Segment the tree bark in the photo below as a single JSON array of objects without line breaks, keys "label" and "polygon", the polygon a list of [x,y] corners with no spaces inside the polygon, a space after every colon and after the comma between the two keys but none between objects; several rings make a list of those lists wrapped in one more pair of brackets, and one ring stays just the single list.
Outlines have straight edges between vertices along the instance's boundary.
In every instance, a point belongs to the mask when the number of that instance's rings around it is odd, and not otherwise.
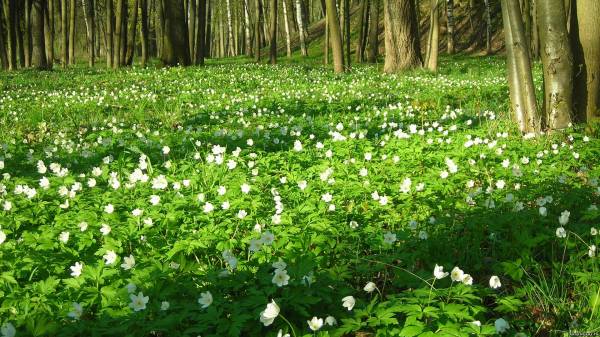
[{"label": "tree bark", "polygon": [[334,70],[336,73],[340,73],[344,72],[344,59],[341,35],[339,21],[335,4],[335,0],[325,0],[326,4],[327,19],[328,25],[328,31],[329,41],[331,45],[333,61]]},{"label": "tree bark", "polygon": [[455,50],[454,32],[455,28],[454,17],[454,0],[447,0],[447,35],[446,33],[447,39],[447,51],[450,55],[454,54]]},{"label": "tree bark", "polygon": [[195,47],[196,37],[195,39],[196,34],[197,12],[196,4],[196,0],[189,0],[188,11],[189,11],[188,26],[188,40],[190,55],[190,59],[195,61],[195,51],[196,45]]},{"label": "tree bark", "polygon": [[131,14],[129,25],[129,31],[127,35],[127,43],[125,63],[127,66],[131,66],[133,64],[133,60],[135,53],[136,38],[138,15],[139,0],[134,0],[133,7],[132,6],[133,11]]},{"label": "tree bark", "polygon": [[95,57],[95,38],[94,34],[95,30],[94,28],[95,24],[94,13],[94,0],[82,0],[82,4],[85,16],[86,32],[87,45],[88,53],[88,64],[90,67],[94,67]]},{"label": "tree bark", "polygon": [[270,64],[277,64],[277,42],[278,6],[278,0],[270,0],[270,59]]},{"label": "tree bark", "polygon": [[384,0],[385,49],[385,57],[384,72],[389,73],[393,73],[408,69],[418,68],[422,66],[422,60],[420,52],[420,45],[415,4],[413,0]]},{"label": "tree bark", "polygon": [[243,10],[244,12],[244,21],[245,43],[245,55],[247,56],[251,56],[252,54],[252,45],[251,34],[250,11],[249,4],[248,0],[244,0]]},{"label": "tree bark", "polygon": [[484,0],[485,9],[486,27],[486,54],[489,54],[488,55],[492,53],[492,30],[491,11],[489,1],[491,0]]},{"label": "tree bark", "polygon": [[3,1],[0,1],[0,63],[2,67],[2,69],[8,69],[9,66],[8,61],[8,56],[6,50],[4,38],[4,33],[5,31],[3,17],[4,5]]},{"label": "tree bark", "polygon": [[226,4],[227,24],[227,34],[226,49],[227,55],[231,56],[235,56],[236,55],[234,39],[233,32],[232,17],[230,0],[226,0]]},{"label": "tree bark", "polygon": [[149,33],[148,24],[148,4],[147,0],[140,0],[141,23],[140,27],[141,39],[141,67],[145,67],[148,61],[148,48],[149,50],[148,42],[149,36],[148,38]]},{"label": "tree bark", "polygon": [[55,6],[54,5],[54,0],[47,0],[45,12],[45,34],[46,34],[45,38],[47,53],[48,64],[51,69],[54,62],[54,10]]},{"label": "tree bark", "polygon": [[351,64],[351,41],[350,18],[350,0],[341,0],[345,2],[344,3],[344,10],[343,14],[344,18],[344,38],[345,44],[344,48],[345,54],[345,59],[344,63],[346,68],[350,70]]},{"label": "tree bark", "polygon": [[[106,64],[108,68],[112,68],[113,64],[113,54],[114,56],[113,45],[114,42],[113,37],[113,22],[112,18],[113,12],[112,0],[106,0],[105,4],[106,18],[106,24],[105,22],[106,28]],[[64,2],[66,0],[61,0]]]},{"label": "tree bark", "polygon": [[357,22],[359,32],[356,47],[356,62],[360,63],[364,61],[364,47],[366,39],[366,29],[367,25],[366,23],[368,19],[368,0],[361,0],[360,3],[359,15],[360,15],[358,23]]},{"label": "tree bark", "polygon": [[17,38],[16,27],[15,23],[17,14],[16,7],[16,0],[6,0],[4,7],[4,11],[5,19],[7,27],[7,35],[8,58],[9,70],[13,70],[17,69]]},{"label": "tree bark", "polygon": [[204,65],[204,59],[206,51],[205,39],[206,29],[206,24],[207,0],[199,0],[197,6],[198,17],[197,24],[197,28],[198,32],[196,36],[196,53],[194,57],[195,64],[200,65]]},{"label": "tree bark", "polygon": [[308,34],[302,13],[302,7],[301,0],[295,0],[296,8],[296,22],[297,20],[299,38],[301,51],[302,56],[308,56],[307,42],[308,38]]},{"label": "tree bark", "polygon": [[69,11],[70,9],[69,26],[69,64],[75,64],[75,38],[76,8],[76,0],[70,0],[70,4]]},{"label": "tree bark", "polygon": [[[69,63],[69,43],[68,20],[68,13],[67,0],[61,0],[61,25],[62,49],[63,67],[67,67]],[[106,0],[109,1],[111,0]]]},{"label": "tree bark", "polygon": [[255,9],[256,13],[255,13],[254,38],[254,58],[255,62],[259,62],[261,57],[261,33],[262,17],[261,0],[255,0]]},{"label": "tree bark", "polygon": [[212,19],[214,10],[214,6],[211,4],[211,0],[200,0],[202,1],[206,1],[206,18],[205,16],[206,23],[206,27],[204,43],[204,51],[202,57],[203,57],[202,62],[204,62],[204,58],[207,58],[211,56],[212,44],[211,45],[212,37]]},{"label": "tree bark", "polygon": [[370,18],[369,20],[370,26],[369,30],[368,45],[369,46],[368,50],[367,61],[370,63],[376,63],[377,61],[379,45],[379,16],[380,0],[370,0],[371,2],[369,13]]},{"label": "tree bark", "polygon": [[32,39],[32,23],[31,19],[32,5],[32,0],[25,0],[23,7],[22,5],[22,9],[24,16],[24,20],[23,51],[24,60],[25,61],[21,60],[25,67],[31,67],[32,63],[31,58],[33,42]]},{"label": "tree bark", "polygon": [[189,50],[188,51],[189,46],[187,42],[187,26],[185,23],[185,15],[184,11],[183,0],[171,0],[167,5],[166,0],[160,0],[163,2],[165,35],[163,50],[161,57],[164,64],[171,66],[179,64],[185,66],[190,65]]},{"label": "tree bark", "polygon": [[571,38],[574,57],[574,107],[578,121],[590,121],[600,118],[600,26],[598,23],[600,16],[600,2],[596,0],[579,0],[573,2],[571,25]]},{"label": "tree bark", "polygon": [[118,0],[115,10],[116,10],[115,19],[114,41],[113,60],[113,68],[115,69],[121,66],[121,51],[122,45],[123,23],[123,14],[124,0]]},{"label": "tree bark", "polygon": [[425,63],[427,68],[431,71],[436,72],[437,68],[439,48],[439,10],[440,0],[431,0],[430,24],[428,37],[427,54]]},{"label": "tree bark", "polygon": [[48,69],[47,57],[45,52],[44,29],[44,14],[45,0],[33,0],[31,13],[32,35],[32,46],[33,44],[31,59],[32,66],[36,67],[37,69],[44,70]]},{"label": "tree bark", "polygon": [[547,125],[550,129],[565,129],[571,122],[573,83],[573,59],[566,26],[566,14],[563,0],[547,0],[537,2],[537,9],[540,37],[542,49],[541,55],[544,77],[544,97],[545,114]]},{"label": "tree bark", "polygon": [[291,58],[292,55],[291,42],[290,30],[288,17],[288,13],[286,1],[284,0],[282,3],[283,15],[284,21],[284,25],[286,40],[286,44],[287,58]]}]

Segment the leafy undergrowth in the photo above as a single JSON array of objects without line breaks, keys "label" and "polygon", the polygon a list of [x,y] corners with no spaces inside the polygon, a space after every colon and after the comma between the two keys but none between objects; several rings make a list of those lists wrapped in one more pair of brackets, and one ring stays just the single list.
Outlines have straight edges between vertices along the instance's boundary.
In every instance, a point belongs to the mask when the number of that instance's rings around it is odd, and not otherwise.
[{"label": "leafy undergrowth", "polygon": [[0,121],[0,315],[3,336],[284,336],[399,336],[546,335],[558,330],[600,331],[599,263],[596,254],[598,218],[600,141],[579,127],[549,135],[522,137],[506,117],[507,95],[502,62],[495,58],[465,59],[444,59],[438,76],[424,72],[387,76],[370,66],[356,66],[352,73],[341,76],[315,65],[212,64],[204,68],[131,69],[118,72],[77,68],[46,73],[28,72],[1,75]]}]

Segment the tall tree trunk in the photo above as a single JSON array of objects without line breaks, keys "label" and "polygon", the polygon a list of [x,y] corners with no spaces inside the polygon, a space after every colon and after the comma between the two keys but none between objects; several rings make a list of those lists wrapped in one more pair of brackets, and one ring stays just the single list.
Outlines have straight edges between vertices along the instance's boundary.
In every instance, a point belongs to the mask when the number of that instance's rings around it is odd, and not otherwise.
[{"label": "tall tree trunk", "polygon": [[343,14],[344,18],[344,38],[345,44],[344,48],[345,56],[345,61],[344,61],[346,69],[350,69],[351,65],[351,41],[350,18],[350,0],[342,0],[344,3],[344,10]]},{"label": "tall tree trunk", "polygon": [[141,67],[145,67],[148,61],[148,48],[149,50],[148,42],[149,36],[148,38],[149,33],[148,24],[148,4],[147,0],[140,0],[141,24],[140,28],[141,34]]},{"label": "tall tree trunk", "polygon": [[[17,15],[15,18],[15,25],[17,28],[17,48],[18,52],[19,66],[22,68],[26,66],[25,53],[25,49],[28,49],[29,46],[26,46],[28,42],[26,43],[24,36],[25,36],[24,28],[21,23],[23,14],[25,10],[23,4],[24,3],[19,3],[17,10]],[[31,63],[29,60],[29,64]],[[30,33],[30,27],[29,30]],[[31,41],[31,39],[28,40]]]},{"label": "tall tree trunk", "polygon": [[278,10],[278,4],[277,0],[270,0],[270,64],[277,64],[277,38]]},{"label": "tall tree trunk", "polygon": [[528,128],[527,119],[524,107],[522,88],[520,84],[519,77],[515,61],[515,55],[513,49],[513,45],[511,27],[506,6],[503,3],[502,8],[502,15],[506,49],[506,61],[507,75],[511,108],[515,121],[516,121],[521,132],[526,132]]},{"label": "tall tree trunk", "polygon": [[115,11],[115,26],[113,42],[114,43],[113,58],[113,68],[115,69],[121,66],[121,51],[123,23],[123,12],[124,0],[117,0]]},{"label": "tall tree trunk", "polygon": [[539,59],[540,55],[540,45],[539,32],[538,28],[536,3],[541,0],[530,0],[533,2],[531,7],[532,15],[531,14],[532,22],[532,27],[531,34],[530,47],[532,59]]},{"label": "tall tree trunk", "polygon": [[447,50],[448,54],[452,55],[455,51],[454,36],[455,25],[454,20],[454,0],[447,0]]},{"label": "tall tree trunk", "polygon": [[32,63],[31,59],[32,49],[33,44],[32,41],[32,25],[31,18],[32,4],[32,0],[25,0],[24,5],[22,8],[24,13],[24,43],[23,47],[24,53],[24,67],[31,67]]},{"label": "tall tree trunk", "polygon": [[486,54],[491,54],[492,52],[492,30],[491,11],[489,1],[491,0],[484,0],[485,9],[486,27]]},{"label": "tall tree trunk", "polygon": [[291,58],[292,54],[291,43],[290,29],[289,25],[288,14],[287,5],[285,0],[282,1],[283,16],[284,20],[284,24],[286,40],[286,44],[287,58]]},{"label": "tall tree trunk", "polygon": [[334,70],[336,73],[340,73],[344,72],[344,59],[342,41],[340,29],[340,21],[339,21],[335,4],[335,0],[325,0],[326,4],[327,18],[328,25],[329,41],[331,45],[333,60]]},{"label": "tall tree trunk", "polygon": [[563,0],[547,0],[537,2],[537,10],[540,36],[542,49],[541,58],[542,58],[544,78],[545,114],[547,125],[550,129],[562,129],[567,127],[571,122],[573,83],[573,59],[566,24],[566,14]]},{"label": "tall tree trunk", "polygon": [[261,56],[261,42],[260,44],[261,38],[260,39],[261,31],[262,19],[261,0],[255,0],[255,13],[254,36],[254,60],[259,63]]},{"label": "tall tree trunk", "polygon": [[188,40],[190,55],[190,59],[195,62],[195,53],[196,31],[197,15],[196,0],[189,0],[188,11],[189,11],[188,28]]},{"label": "tall tree trunk", "polygon": [[369,24],[370,24],[368,41],[369,45],[367,59],[368,63],[373,63],[377,62],[379,43],[379,16],[380,0],[370,0],[371,4],[369,10],[369,17],[370,15]]},{"label": "tall tree trunk", "polygon": [[299,38],[301,51],[302,56],[308,56],[308,52],[307,45],[308,35],[304,21],[302,13],[302,7],[301,0],[295,0],[296,8],[296,22],[297,20]]},{"label": "tall tree trunk", "polygon": [[244,19],[245,41],[245,53],[248,57],[252,55],[252,46],[251,33],[250,12],[249,4],[248,0],[244,0]]},{"label": "tall tree trunk", "polygon": [[8,66],[9,70],[13,70],[17,69],[17,38],[16,27],[15,23],[17,14],[16,7],[16,0],[6,0],[6,1],[3,7],[4,10],[5,20],[7,27]]},{"label": "tall tree trunk", "polygon": [[128,0],[124,0],[123,7],[123,11],[121,17],[122,22],[121,23],[121,36],[120,34],[121,42],[120,49],[119,62],[120,66],[126,65],[127,44],[128,42],[128,20],[129,14],[128,7],[129,9]]},{"label": "tall tree trunk", "polygon": [[187,42],[187,27],[185,23],[185,15],[184,11],[183,0],[171,0],[167,6],[165,0],[160,0],[163,1],[163,6],[165,13],[164,18],[165,36],[162,57],[163,64],[172,66],[179,64],[185,66],[190,65],[189,50],[188,51],[189,46]]},{"label": "tall tree trunk", "polygon": [[[112,0],[106,0],[105,5],[105,12],[106,18],[105,16],[106,24],[105,22],[106,30],[106,64],[108,68],[112,68],[113,64],[113,53],[114,55],[113,46],[114,41],[113,36],[113,23],[112,16],[113,11]],[[63,2],[66,0],[62,0]]]},{"label": "tall tree trunk", "polygon": [[508,16],[512,40],[514,59],[522,94],[522,99],[527,120],[527,132],[538,131],[540,127],[539,118],[537,112],[537,106],[529,53],[525,39],[521,12],[518,0],[501,0],[501,5],[507,7],[506,11]]},{"label": "tall tree trunk", "polygon": [[[331,37],[329,26],[329,17],[326,11],[325,16],[325,29],[324,36],[325,34],[324,41],[324,49],[323,56],[324,54],[323,62],[326,66],[329,62],[329,58],[330,40],[330,35]],[[327,0],[321,0],[324,2]]]},{"label": "tall tree trunk", "polygon": [[217,55],[221,58],[226,56],[226,39],[225,26],[223,16],[223,10],[224,9],[220,8],[218,9],[219,13],[218,21],[219,29],[219,37],[218,35],[219,41],[219,55]]},{"label": "tall tree trunk", "polygon": [[4,33],[5,31],[3,17],[4,9],[4,5],[3,1],[0,1],[0,63],[2,67],[2,69],[8,69],[9,66],[8,61],[8,56],[5,45],[4,37]]},{"label": "tall tree trunk", "polygon": [[198,17],[197,22],[197,26],[198,32],[196,36],[196,55],[194,56],[195,64],[200,65],[204,65],[204,59],[206,51],[205,39],[206,29],[207,29],[206,24],[207,0],[198,0],[197,7]]},{"label": "tall tree trunk", "polygon": [[31,60],[32,66],[42,70],[48,69],[47,57],[45,52],[44,29],[44,14],[45,0],[33,0],[31,13],[32,35],[33,48],[32,49]]},{"label": "tall tree trunk", "polygon": [[359,16],[360,14],[359,20],[357,24],[359,29],[358,37],[356,47],[356,62],[359,63],[364,61],[364,46],[366,38],[366,30],[368,17],[367,13],[368,13],[368,0],[361,0],[360,3]]},{"label": "tall tree trunk", "polygon": [[573,2],[571,25],[571,40],[573,45],[574,63],[574,107],[576,114],[578,120],[590,122],[595,119],[600,118],[600,26],[597,21],[600,17],[600,2],[596,0],[578,0]]},{"label": "tall tree trunk", "polygon": [[[67,0],[61,0],[61,29],[62,49],[63,67],[67,67],[69,63],[69,42],[68,19],[68,9]],[[106,0],[109,1],[111,0]]]},{"label": "tall tree trunk", "polygon": [[413,0],[384,0],[385,51],[385,57],[384,72],[389,73],[394,73],[403,70],[422,67],[422,60],[420,52],[420,44],[418,32],[418,27],[415,4]]},{"label": "tall tree trunk", "polygon": [[82,6],[84,11],[84,15],[86,27],[86,34],[88,54],[88,64],[90,67],[94,67],[95,57],[95,38],[94,34],[95,30],[94,28],[95,24],[94,4],[94,0],[82,0]]},{"label": "tall tree trunk", "polygon": [[431,0],[430,3],[431,3],[430,24],[428,37],[427,54],[425,63],[427,68],[431,71],[437,71],[438,56],[439,50],[439,12],[440,0]]},{"label": "tall tree trunk", "polygon": [[226,0],[226,4],[227,24],[227,38],[226,49],[227,55],[231,56],[235,56],[235,52],[232,21],[232,17],[230,0]]},{"label": "tall tree trunk", "polygon": [[203,60],[211,56],[212,45],[211,40],[212,42],[212,20],[214,11],[214,7],[211,3],[211,0],[203,0],[206,1],[206,18],[205,16],[206,23],[206,27],[204,43],[204,47]]},{"label": "tall tree trunk", "polygon": [[531,50],[532,31],[531,4],[531,0],[522,0],[521,6],[522,8],[523,21],[524,27],[525,39],[528,44],[530,52]]},{"label": "tall tree trunk", "polygon": [[70,9],[69,28],[69,64],[75,64],[75,38],[76,16],[76,0],[70,0],[70,4],[69,11]]},{"label": "tall tree trunk", "polygon": [[[133,59],[135,54],[136,36],[137,21],[138,15],[139,0],[134,0],[133,10],[130,19],[130,23],[128,36],[126,61],[126,65],[131,66],[133,63]],[[196,0],[191,0],[194,1]]]},{"label": "tall tree trunk", "polygon": [[55,0],[47,0],[45,12],[45,32],[46,36],[45,36],[48,62],[50,69],[54,62],[54,16]]}]

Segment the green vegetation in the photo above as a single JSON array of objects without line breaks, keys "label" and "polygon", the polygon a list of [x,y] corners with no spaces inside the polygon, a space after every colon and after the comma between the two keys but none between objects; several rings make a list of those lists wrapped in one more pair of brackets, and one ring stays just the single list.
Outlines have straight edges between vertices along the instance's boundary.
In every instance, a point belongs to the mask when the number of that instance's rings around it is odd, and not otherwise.
[{"label": "green vegetation", "polygon": [[[523,136],[508,115],[508,90],[502,58],[456,57],[440,59],[438,74],[420,71],[387,76],[374,66],[357,65],[347,74],[334,75],[329,68],[309,63],[272,66],[209,60],[207,67],[111,70],[77,67],[49,72],[23,71],[0,73],[0,233],[0,322],[4,336],[57,336],[279,336],[400,336],[545,335],[557,331],[600,332],[600,264],[598,257],[600,142],[593,128],[576,127],[549,135]],[[537,87],[541,86],[539,66],[535,70]]]}]

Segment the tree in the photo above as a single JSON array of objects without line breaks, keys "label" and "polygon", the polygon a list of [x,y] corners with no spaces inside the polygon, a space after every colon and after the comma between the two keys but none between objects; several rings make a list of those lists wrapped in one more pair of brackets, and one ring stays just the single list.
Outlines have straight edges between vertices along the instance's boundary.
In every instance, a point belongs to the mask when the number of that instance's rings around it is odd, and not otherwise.
[{"label": "tree", "polygon": [[379,16],[380,0],[370,0],[371,4],[369,10],[369,26],[368,46],[369,44],[367,59],[368,63],[374,63],[377,61],[379,44]]},{"label": "tree", "polygon": [[134,0],[133,5],[133,9],[132,14],[130,18],[129,29],[127,36],[127,44],[125,61],[125,65],[131,66],[133,63],[133,58],[135,53],[136,35],[136,31],[138,14],[139,0]]},{"label": "tree", "polygon": [[45,34],[46,50],[49,67],[52,67],[54,60],[54,33],[55,35],[54,26],[54,16],[55,0],[47,0],[46,5],[47,6],[44,11],[45,15]]},{"label": "tree", "polygon": [[141,22],[140,26],[141,44],[141,66],[145,67],[147,63],[149,55],[149,50],[148,52],[149,47],[148,42],[149,44],[148,13],[148,0],[140,0],[140,6]]},{"label": "tree", "polygon": [[68,45],[69,49],[69,64],[75,64],[75,44],[76,10],[76,0],[70,0],[70,4],[69,11],[70,9],[69,22],[69,41]]},{"label": "tree", "polygon": [[541,48],[541,57],[543,65],[544,81],[544,107],[547,126],[551,129],[564,129],[571,123],[573,83],[573,59],[567,30],[565,9],[563,0],[546,0],[537,2],[537,10]]},{"label": "tree", "polygon": [[118,0],[116,7],[115,22],[114,39],[113,62],[113,68],[117,68],[121,66],[121,55],[122,41],[124,14],[123,16],[124,10],[124,4],[125,6],[124,0]]},{"label": "tree", "polygon": [[282,3],[283,15],[284,21],[284,25],[286,40],[286,46],[287,56],[288,58],[292,56],[291,41],[290,30],[288,17],[288,11],[286,3],[286,1],[284,0]]},{"label": "tree", "polygon": [[188,19],[188,40],[190,56],[190,59],[195,62],[195,45],[196,39],[195,39],[197,16],[196,0],[189,0],[188,5],[189,18]]},{"label": "tree", "polygon": [[190,65],[190,61],[189,46],[187,40],[187,27],[185,23],[185,16],[183,0],[168,0],[161,0],[164,13],[164,41],[163,50],[161,54],[162,62],[166,65],[172,66],[177,64],[185,66]]},{"label": "tree", "polygon": [[425,63],[427,68],[431,71],[437,71],[438,52],[439,44],[439,10],[440,0],[431,0],[430,2],[431,6],[430,11],[430,24],[428,37],[427,52],[426,59]]},{"label": "tree", "polygon": [[447,50],[449,55],[454,54],[455,50],[454,39],[454,32],[455,28],[454,17],[454,0],[447,0],[447,35],[446,33],[447,39]]},{"label": "tree", "polygon": [[17,40],[16,27],[15,23],[17,14],[16,7],[16,0],[5,0],[4,6],[3,6],[7,31],[8,62],[8,66],[9,70],[13,70],[17,68]]},{"label": "tree", "polygon": [[31,61],[33,66],[41,70],[48,69],[47,57],[45,52],[44,29],[44,10],[46,0],[33,0],[32,5],[31,17],[32,31],[32,48]]},{"label": "tree", "polygon": [[[31,67],[32,63],[31,56],[33,44],[31,27],[32,28],[31,16],[32,6],[32,0],[25,0],[22,8],[24,19],[24,48],[23,46],[24,66],[27,67]],[[20,61],[23,62],[23,60]]]},{"label": "tree", "polygon": [[342,14],[344,18],[343,23],[344,21],[344,38],[345,44],[344,48],[345,54],[345,58],[344,63],[347,69],[350,69],[351,63],[351,42],[350,19],[350,0],[342,0],[344,4],[343,9],[344,9]]},{"label": "tree", "polygon": [[88,65],[93,68],[95,60],[95,21],[94,0],[82,0],[82,5],[84,12],[85,16],[86,32],[86,36],[88,56]]},{"label": "tree", "polygon": [[8,69],[9,65],[8,64],[8,57],[5,46],[4,37],[4,26],[2,17],[3,9],[3,3],[4,2],[0,1],[0,62],[3,70],[4,69]]},{"label": "tree", "polygon": [[261,41],[262,17],[261,0],[255,0],[255,9],[256,13],[255,14],[254,37],[254,57],[256,62],[259,62],[261,57]]},{"label": "tree", "polygon": [[578,120],[590,122],[594,119],[600,118],[600,26],[597,19],[600,18],[600,1],[594,0],[578,0],[571,3],[574,7],[571,11],[571,39],[573,51],[575,68],[574,75],[574,109]]},{"label": "tree", "polygon": [[277,32],[278,0],[270,0],[270,64],[277,64]]},{"label": "tree", "polygon": [[[108,68],[112,68],[113,64],[113,58],[114,54],[113,45],[114,42],[113,37],[113,11],[112,0],[105,0],[105,12],[106,18],[105,16],[106,22],[105,24],[106,28],[106,64]],[[63,4],[67,0],[61,0]],[[63,37],[64,39],[64,32]]]},{"label": "tree", "polygon": [[[63,67],[67,67],[69,63],[69,47],[68,17],[68,13],[67,0],[61,0],[61,31],[62,49]],[[106,0],[111,1],[113,0]]]},{"label": "tree", "polygon": [[335,0],[325,0],[326,6],[327,19],[328,27],[329,41],[331,45],[333,60],[334,70],[336,73],[340,73],[344,72],[344,60],[342,42],[340,28],[340,21],[339,21],[335,4]]},{"label": "tree", "polygon": [[308,38],[308,34],[302,13],[302,9],[301,0],[295,0],[296,6],[296,22],[297,20],[299,38],[301,51],[302,56],[308,56],[307,42]]},{"label": "tree", "polygon": [[356,61],[360,63],[364,61],[364,53],[366,45],[368,25],[368,0],[361,0],[360,5],[358,27],[359,31],[356,48]]},{"label": "tree", "polygon": [[413,0],[384,0],[385,51],[385,57],[384,72],[389,73],[394,73],[403,70],[416,68],[422,66],[422,60],[420,52],[420,45],[415,4]]},{"label": "tree", "polygon": [[195,63],[198,65],[204,65],[204,58],[206,54],[206,48],[205,39],[206,41],[205,35],[207,27],[206,23],[207,23],[206,17],[207,7],[207,0],[198,0],[198,4],[197,9],[198,13],[197,28],[198,32],[196,35],[196,48]]}]

